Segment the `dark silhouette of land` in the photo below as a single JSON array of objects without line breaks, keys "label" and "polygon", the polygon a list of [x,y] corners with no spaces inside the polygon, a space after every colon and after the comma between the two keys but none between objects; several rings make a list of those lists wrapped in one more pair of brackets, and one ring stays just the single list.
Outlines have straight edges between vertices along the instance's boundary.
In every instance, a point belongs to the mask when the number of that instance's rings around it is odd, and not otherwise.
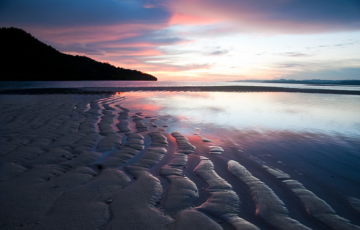
[{"label": "dark silhouette of land", "polygon": [[278,83],[297,84],[302,84],[321,85],[360,85],[360,80],[321,80],[317,79],[307,80],[302,80],[284,79],[280,79],[278,80],[243,80],[233,81],[236,82],[251,82],[270,83]]},{"label": "dark silhouette of land", "polygon": [[0,28],[0,43],[2,60],[0,69],[1,81],[62,81],[85,80],[149,80],[156,81],[157,78],[149,74],[135,70],[131,70],[113,66],[108,63],[104,63],[98,62],[88,57],[82,56],[75,56],[62,53],[52,47],[41,42],[25,31],[17,28]]}]

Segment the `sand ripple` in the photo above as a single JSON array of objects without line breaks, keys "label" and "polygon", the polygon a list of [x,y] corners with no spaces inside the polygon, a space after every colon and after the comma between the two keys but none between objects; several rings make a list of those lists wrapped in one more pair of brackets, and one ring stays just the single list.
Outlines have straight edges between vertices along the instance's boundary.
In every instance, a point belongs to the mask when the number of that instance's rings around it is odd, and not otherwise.
[{"label": "sand ripple", "polygon": [[[94,95],[29,95],[25,96],[13,95],[1,95],[7,100],[0,100],[1,113],[0,142],[0,229],[154,229],[158,230],[241,229],[309,229],[308,224],[315,229],[360,229],[355,225],[336,214],[335,210],[298,181],[292,179],[289,174],[264,165],[258,173],[264,178],[272,180],[269,186],[255,177],[243,166],[229,158],[238,156],[238,150],[229,154],[231,147],[209,146],[209,139],[198,133],[200,139],[186,133],[172,132],[170,137],[165,128],[153,128],[158,125],[173,130],[172,124],[175,118],[157,115],[150,111],[140,111],[142,107],[132,107],[124,102],[126,98],[100,92]],[[359,204],[358,198],[350,197],[347,204],[356,215]],[[304,210],[289,214],[288,210],[274,191],[288,204]],[[144,119],[149,119],[149,127],[144,124]],[[210,136],[217,144],[216,135]],[[253,199],[244,200],[252,195]]]},{"label": "sand ripple", "polygon": [[232,186],[215,172],[213,163],[209,159],[205,157],[201,157],[201,161],[195,170],[195,173],[203,180],[208,184],[208,190],[210,197],[206,202],[196,209],[219,217],[233,225],[237,229],[241,229],[258,230],[259,228],[252,224],[239,217],[238,216],[240,202],[239,198],[236,193],[232,190]]},{"label": "sand ripple", "polygon": [[297,221],[289,217],[288,214],[289,213],[283,202],[279,198],[269,187],[257,178],[255,177],[241,165],[237,161],[230,160],[228,163],[229,171],[240,180],[248,186],[252,194],[254,199],[257,204],[257,208],[256,213],[260,216],[270,225],[278,229],[310,229]]}]

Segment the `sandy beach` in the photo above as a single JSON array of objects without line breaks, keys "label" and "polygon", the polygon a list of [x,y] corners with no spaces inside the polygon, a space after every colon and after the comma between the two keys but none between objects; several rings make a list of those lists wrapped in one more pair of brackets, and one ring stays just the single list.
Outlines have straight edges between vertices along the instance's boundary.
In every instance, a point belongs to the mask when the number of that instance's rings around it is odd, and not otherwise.
[{"label": "sandy beach", "polygon": [[[0,97],[0,225],[2,229],[155,229],[197,230],[207,229],[360,229],[360,205],[358,155],[350,154],[339,160],[336,155],[318,156],[313,162],[329,159],[344,164],[340,169],[347,168],[353,173],[349,178],[337,171],[335,163],[329,163],[327,168],[310,163],[314,168],[300,162],[294,153],[287,165],[279,166],[279,162],[272,164],[272,160],[261,161],[244,148],[240,148],[229,141],[234,139],[246,146],[250,146],[249,136],[236,131],[230,133],[220,127],[213,127],[226,138],[222,138],[194,127],[192,133],[176,130],[184,121],[177,121],[177,117],[161,115],[143,105],[135,103],[129,95],[115,92],[146,91],[252,92],[285,92],[360,95],[360,91],[338,91],[265,87],[175,87],[169,88],[156,87],[152,88],[86,88],[2,90]],[[268,138],[262,147],[257,153],[263,155],[281,153],[281,147],[274,147],[270,150],[265,150],[274,140]],[[280,136],[296,149],[301,149],[301,142],[294,143],[287,139],[290,134],[283,132]],[[305,170],[305,175],[291,171],[292,163]],[[347,191],[347,196],[330,191],[338,186]],[[358,146],[358,139],[354,140],[354,145]],[[327,187],[319,186],[319,180]],[[312,178],[311,174],[319,173]]]},{"label": "sandy beach", "polygon": [[268,1],[146,0],[76,0],[58,1],[0,0],[0,45],[1,49],[0,88],[0,230],[360,230],[360,0],[327,1],[279,0]]}]

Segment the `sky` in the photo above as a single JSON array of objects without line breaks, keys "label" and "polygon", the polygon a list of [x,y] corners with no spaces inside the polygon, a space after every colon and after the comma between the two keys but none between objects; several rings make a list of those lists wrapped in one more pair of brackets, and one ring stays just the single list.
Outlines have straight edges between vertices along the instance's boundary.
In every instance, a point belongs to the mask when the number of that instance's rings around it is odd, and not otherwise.
[{"label": "sky", "polygon": [[0,27],[15,27],[23,29],[45,43],[64,53],[85,56],[120,67],[139,70],[154,75],[161,81],[223,81],[269,79],[323,79],[332,80],[355,79],[360,80],[360,0],[75,0],[0,0]]}]

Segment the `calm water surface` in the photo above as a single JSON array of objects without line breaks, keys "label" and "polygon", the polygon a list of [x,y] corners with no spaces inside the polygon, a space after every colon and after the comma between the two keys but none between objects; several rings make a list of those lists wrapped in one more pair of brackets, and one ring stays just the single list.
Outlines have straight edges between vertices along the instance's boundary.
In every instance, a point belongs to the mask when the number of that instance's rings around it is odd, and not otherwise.
[{"label": "calm water surface", "polygon": [[308,94],[300,93],[244,93],[222,92],[128,92],[124,93],[120,93],[128,98],[126,103],[131,103],[133,107],[135,104],[138,109],[144,108],[155,114],[159,114],[163,116],[169,115],[176,118],[187,119],[192,125],[207,126],[214,128],[218,128],[244,130],[252,130],[261,132],[272,131],[284,131],[299,132],[320,133],[335,136],[360,137],[360,97],[356,95]]},{"label": "calm water surface", "polygon": [[4,89],[25,88],[67,88],[90,87],[160,87],[203,86],[262,86],[275,87],[316,89],[349,90],[353,90],[360,91],[360,86],[327,85],[318,85],[296,84],[267,83],[245,82],[216,82],[178,81],[179,82],[173,81],[37,81],[33,82],[29,81],[22,81],[18,82],[0,82],[0,88]]},{"label": "calm water surface", "polygon": [[[160,126],[166,121],[169,126],[167,132],[178,131],[187,136],[192,143],[202,143],[196,132],[213,141],[210,145],[216,145],[224,147],[228,153],[224,153],[224,157],[234,158],[242,162],[246,159],[252,159],[251,161],[277,168],[285,172],[333,206],[341,210],[341,202],[347,202],[346,197],[350,196],[360,198],[360,103],[360,96],[344,95],[292,93],[237,93],[215,92],[145,92],[121,92],[116,94],[127,97],[122,106],[126,108],[132,108],[131,112],[142,112],[146,115],[156,116],[159,120],[155,123]],[[252,167],[252,174],[257,175],[256,167]]]}]

